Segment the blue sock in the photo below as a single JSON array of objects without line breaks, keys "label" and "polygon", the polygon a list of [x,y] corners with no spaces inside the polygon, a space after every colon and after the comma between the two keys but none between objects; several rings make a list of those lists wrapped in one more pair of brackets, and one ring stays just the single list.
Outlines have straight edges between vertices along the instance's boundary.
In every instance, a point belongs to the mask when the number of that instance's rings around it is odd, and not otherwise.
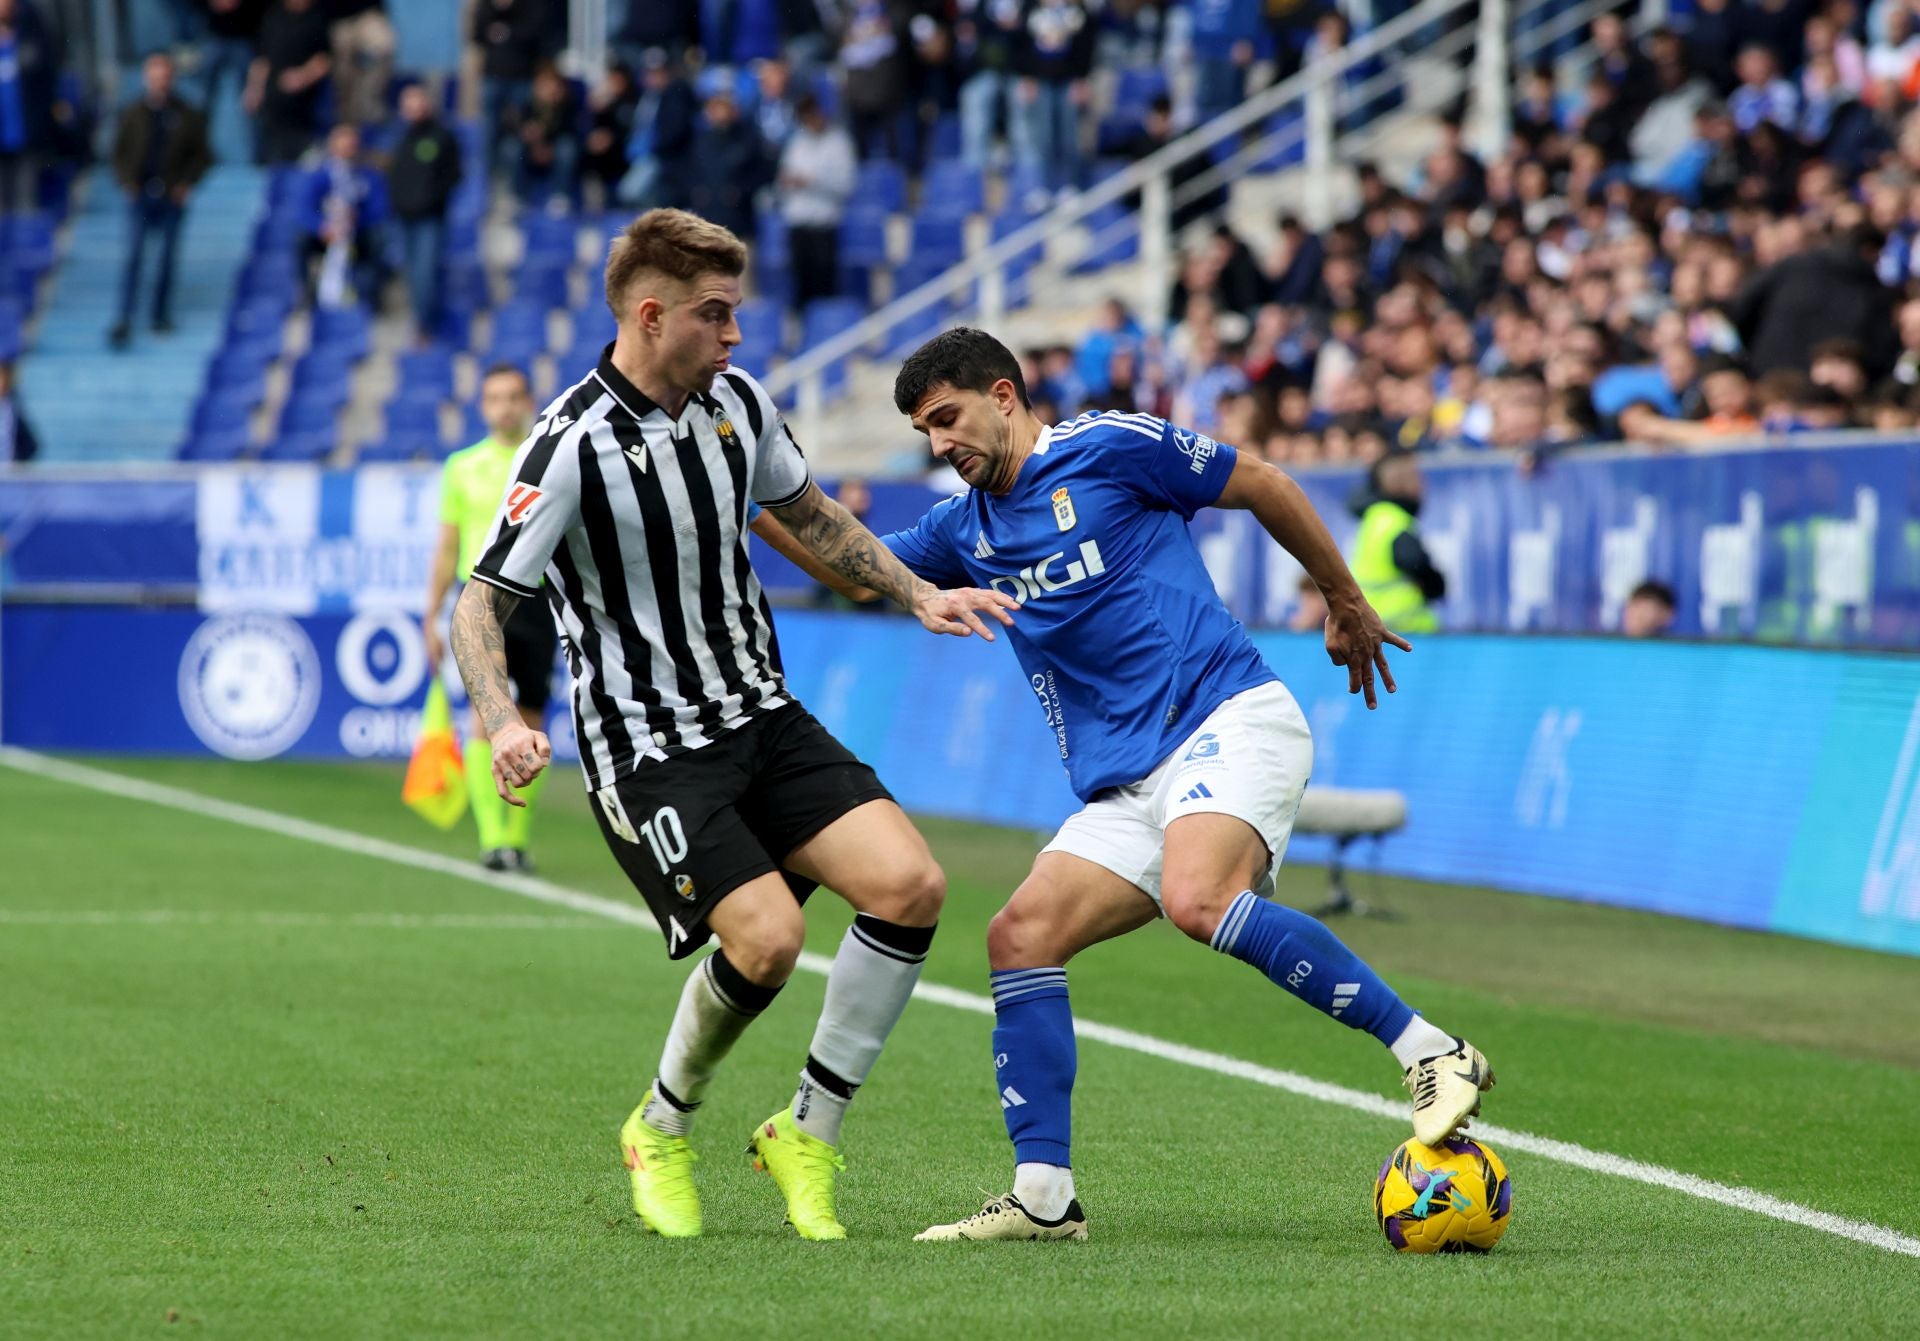
[{"label": "blue sock", "polygon": [[1071,1094],[1078,1062],[1065,967],[994,971],[990,976],[997,1020],[992,1037],[1003,1116],[1019,1162],[1034,1162],[1069,1167]]},{"label": "blue sock", "polygon": [[1237,895],[1211,939],[1212,948],[1254,966],[1273,981],[1318,1010],[1351,1027],[1364,1030],[1390,1048],[1415,1015],[1393,990],[1321,922],[1302,912],[1260,898],[1249,890]]}]

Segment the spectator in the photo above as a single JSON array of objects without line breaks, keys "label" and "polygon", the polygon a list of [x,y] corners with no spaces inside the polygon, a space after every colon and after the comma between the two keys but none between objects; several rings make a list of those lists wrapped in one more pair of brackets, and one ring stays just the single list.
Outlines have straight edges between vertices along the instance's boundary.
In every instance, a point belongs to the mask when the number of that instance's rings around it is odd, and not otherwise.
[{"label": "spectator", "polygon": [[[505,149],[507,140],[519,123],[519,114],[531,95],[533,76],[546,55],[546,0],[474,0],[471,23],[471,38],[481,51],[483,117],[489,136],[489,156],[494,172],[506,172],[510,166]],[[637,7],[648,9],[652,0]]]},{"label": "spectator", "polygon": [[619,185],[629,170],[628,146],[632,138],[641,94],[628,67],[617,63],[610,66],[589,100],[588,121],[581,162],[583,182],[593,184],[595,197],[589,208],[606,208],[613,202]]},{"label": "spectator", "polygon": [[581,153],[581,109],[573,85],[550,63],[542,63],[534,77],[529,97],[513,120],[518,152],[514,171],[515,193],[528,204],[559,207],[573,202],[577,195]]},{"label": "spectator", "polygon": [[1874,265],[1885,243],[1882,234],[1865,222],[1840,231],[1830,245],[1817,250],[1789,256],[1751,278],[1729,311],[1758,373],[1809,365],[1812,348],[1825,339],[1843,336],[1858,340],[1866,351],[1869,376],[1877,377],[1889,371],[1897,354],[1894,333],[1894,296],[1879,280]]},{"label": "spectator", "polygon": [[818,100],[807,94],[798,104],[798,125],[779,158],[778,179],[792,262],[795,307],[802,310],[812,301],[839,292],[838,236],[847,203],[855,190],[857,165],[854,147],[848,134],[829,120]]},{"label": "spectator", "polygon": [[1080,185],[1082,117],[1088,101],[1088,83],[1094,48],[1094,22],[1083,0],[1026,0],[1020,44],[1016,52],[1016,109],[1013,118],[1015,160],[1043,178],[1049,191],[1056,192]]},{"label": "spectator", "polygon": [[[1179,231],[1225,205],[1225,188],[1198,194],[1186,192],[1187,185],[1210,169],[1210,161],[1204,152],[1196,152],[1173,165],[1169,173],[1169,190],[1173,202],[1170,216],[1172,229]],[[1143,124],[1121,147],[1122,156],[1136,163],[1157,152],[1175,139],[1171,100],[1163,94],[1150,101]],[[1139,192],[1127,197],[1127,208],[1139,209]]]},{"label": "spectator", "polygon": [[15,392],[15,373],[13,363],[0,362],[0,464],[29,462],[39,454],[37,438],[24,412],[24,408]]},{"label": "spectator", "polygon": [[396,33],[386,11],[386,0],[325,0],[331,23],[330,36],[333,60],[337,116],[363,125],[381,122],[387,115],[386,99],[397,47]]},{"label": "spectator", "polygon": [[689,186],[691,210],[741,236],[754,235],[754,195],[773,175],[757,130],[740,117],[732,89],[723,83],[714,83],[705,104],[705,125],[695,142]]},{"label": "spectator", "polygon": [[1791,131],[1797,127],[1800,108],[1800,96],[1793,84],[1781,77],[1772,52],[1762,44],[1751,44],[1741,51],[1735,65],[1740,84],[1729,97],[1728,105],[1736,126],[1742,132],[1751,132],[1763,122],[1769,122],[1781,129]]},{"label": "spectator", "polygon": [[641,210],[657,207],[682,207],[686,202],[686,188],[699,127],[699,106],[694,90],[682,77],[677,63],[663,50],[655,48],[642,56],[642,87],[627,148],[629,168],[615,195],[622,204]]},{"label": "spectator", "polygon": [[1643,174],[1654,174],[1666,166],[1693,141],[1696,115],[1701,107],[1713,99],[1712,86],[1692,71],[1677,40],[1668,35],[1655,44],[1653,60],[1658,93],[1639,116],[1630,137],[1629,144],[1636,169]]},{"label": "spectator", "polygon": [[1622,17],[1617,13],[1607,13],[1596,17],[1590,30],[1596,55],[1595,68],[1615,89],[1630,115],[1638,117],[1660,93],[1660,83],[1653,65],[1633,46]]},{"label": "spectator", "polygon": [[[211,134],[217,135],[225,121],[221,112],[225,87],[232,82],[235,102],[244,96],[249,67],[253,61],[266,0],[202,0],[206,29],[200,43],[200,83]],[[250,124],[246,146],[215,143],[218,158],[251,161],[256,152]]]},{"label": "spectator", "polygon": [[1419,536],[1416,519],[1422,502],[1423,480],[1416,458],[1406,453],[1391,453],[1371,465],[1366,488],[1354,499],[1353,510],[1360,520],[1351,561],[1353,573],[1369,603],[1388,628],[1404,633],[1433,632],[1439,625],[1431,604],[1445,597],[1446,577],[1435,568]]},{"label": "spectator", "polygon": [[1829,387],[1850,404],[1860,401],[1866,394],[1870,384],[1866,363],[1866,351],[1860,341],[1845,336],[1823,341],[1810,350],[1809,379],[1814,385]]},{"label": "spectator", "polygon": [[399,229],[404,272],[417,333],[423,344],[435,328],[440,306],[439,282],[444,255],[447,207],[462,175],[460,147],[452,133],[436,119],[432,98],[423,85],[412,82],[401,91],[400,112],[404,128],[388,169],[388,194]]},{"label": "spectator", "polygon": [[729,0],[729,3],[707,3],[700,6],[700,44],[709,61],[718,66],[744,68],[755,62],[779,55],[782,0]]},{"label": "spectator", "polygon": [[765,143],[769,153],[778,157],[798,123],[798,100],[792,91],[790,67],[784,58],[774,57],[757,62],[754,71],[756,87],[752,101],[751,118]]},{"label": "spectator", "polygon": [[699,44],[701,0],[641,0],[627,5],[625,18],[612,37],[614,47],[630,65],[640,67],[645,53],[655,50],[677,62],[689,48]]},{"label": "spectator", "polygon": [[1654,579],[1647,579],[1638,584],[1629,595],[1621,613],[1621,634],[1629,638],[1658,638],[1669,630],[1675,619],[1677,603],[1673,589],[1665,583]]},{"label": "spectator", "polygon": [[1196,82],[1195,99],[1198,121],[1206,122],[1237,105],[1245,96],[1248,71],[1254,62],[1264,17],[1262,0],[1196,0],[1192,7],[1192,44]]},{"label": "spectator", "polygon": [[37,9],[22,0],[0,0],[0,215],[38,210],[40,174],[55,135],[52,114],[56,74],[55,55],[47,29]]},{"label": "spectator", "polygon": [[899,17],[891,0],[851,0],[838,58],[846,76],[845,104],[856,144],[862,156],[900,157],[899,127],[907,101],[907,61]]},{"label": "spectator", "polygon": [[1279,219],[1279,236],[1269,256],[1265,272],[1271,284],[1271,297],[1274,302],[1290,306],[1305,306],[1320,286],[1325,250],[1320,238],[1306,229],[1302,221],[1296,215],[1286,214]]},{"label": "spectator", "polygon": [[305,191],[308,223],[307,254],[313,269],[314,300],[323,307],[342,307],[357,301],[376,303],[384,266],[383,233],[390,211],[386,180],[362,161],[360,131],[350,123],[340,123],[329,132],[323,161],[307,175]]},{"label": "spectator", "polygon": [[256,59],[250,65],[243,105],[256,122],[259,161],[270,166],[296,161],[310,147],[317,132],[317,109],[322,85],[333,69],[327,16],[316,0],[272,0],[261,21]]},{"label": "spectator", "polygon": [[1687,57],[1691,65],[1710,81],[1717,93],[1724,95],[1731,92],[1738,81],[1734,68],[1734,57],[1738,49],[1740,18],[1735,9],[1735,0],[1695,0],[1695,11],[1685,39]]},{"label": "spectator", "polygon": [[1022,0],[956,0],[956,57],[960,72],[959,105],[963,160],[980,169],[988,165],[996,134],[1007,121],[1012,98],[1012,71],[1021,30]]},{"label": "spectator", "polygon": [[177,240],[184,209],[192,190],[212,163],[205,118],[199,110],[181,98],[174,89],[174,66],[170,55],[155,52],[142,66],[143,94],[123,112],[116,131],[112,160],[116,179],[131,202],[129,239],[117,320],[108,337],[115,348],[124,348],[130,341],[144,253],[149,236],[158,238],[157,276],[152,302],[152,329],[160,334],[172,331],[171,300]]}]

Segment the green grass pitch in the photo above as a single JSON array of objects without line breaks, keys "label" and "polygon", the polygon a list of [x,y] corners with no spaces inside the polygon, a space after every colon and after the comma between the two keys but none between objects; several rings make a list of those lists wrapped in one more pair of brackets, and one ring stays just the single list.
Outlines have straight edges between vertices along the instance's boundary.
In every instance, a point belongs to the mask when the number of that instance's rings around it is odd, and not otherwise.
[{"label": "green grass pitch", "polygon": [[[1920,1261],[1742,1210],[1510,1150],[1516,1222],[1490,1257],[1409,1259],[1390,1253],[1369,1217],[1372,1176],[1405,1125],[1092,1041],[1081,1044],[1075,1161],[1094,1236],[1086,1245],[915,1245],[910,1234],[1006,1188],[1010,1170],[981,1015],[922,1000],[911,1008],[849,1119],[841,1203],[851,1241],[804,1245],[781,1226],[777,1193],[740,1155],[749,1128],[789,1097],[823,989],[803,973],[736,1050],[695,1127],[709,1236],[671,1244],[641,1234],[617,1162],[615,1130],[646,1084],[681,978],[656,936],[473,883],[0,768],[0,1336],[1128,1336],[1314,1336],[1472,1331],[1479,1335],[1911,1336],[1920,1310]],[[1340,928],[1415,1005],[1483,1046],[1501,1074],[1487,1120],[1759,1191],[1910,1235],[1920,1233],[1920,962],[1549,900],[1388,880],[1371,889],[1408,919]],[[1398,1078],[1382,1050],[1161,925],[1087,953],[1071,970],[1076,1011],[1085,1018],[1389,1096]],[[463,858],[469,840],[432,832],[399,806],[395,769],[107,760],[109,769]],[[927,980],[984,992],[984,926],[1036,850],[1034,835],[927,822],[953,887]],[[537,842],[545,876],[569,889],[630,900],[571,777],[550,788]],[[850,915],[828,897],[811,907],[812,949],[830,954]],[[1319,872],[1287,872],[1282,897],[1315,902]]]}]

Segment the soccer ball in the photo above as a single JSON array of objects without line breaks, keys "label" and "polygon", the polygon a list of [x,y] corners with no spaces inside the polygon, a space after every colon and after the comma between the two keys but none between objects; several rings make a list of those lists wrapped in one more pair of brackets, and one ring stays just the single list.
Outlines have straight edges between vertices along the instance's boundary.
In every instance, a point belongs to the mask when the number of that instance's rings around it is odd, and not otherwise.
[{"label": "soccer ball", "polygon": [[1380,1169],[1374,1192],[1374,1211],[1385,1237],[1398,1252],[1420,1253],[1487,1252],[1501,1239],[1512,1218],[1512,1183],[1503,1161],[1490,1147],[1458,1134],[1432,1148],[1411,1139],[1397,1148]]}]

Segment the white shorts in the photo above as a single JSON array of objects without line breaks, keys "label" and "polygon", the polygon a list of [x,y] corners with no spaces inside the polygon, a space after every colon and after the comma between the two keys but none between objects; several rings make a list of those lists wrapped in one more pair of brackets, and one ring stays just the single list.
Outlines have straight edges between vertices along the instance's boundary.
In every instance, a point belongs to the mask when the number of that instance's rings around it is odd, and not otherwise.
[{"label": "white shorts", "polygon": [[1269,868],[1255,892],[1272,893],[1272,872],[1282,860],[1312,766],[1313,750],[1308,723],[1290,692],[1277,680],[1245,691],[1222,703],[1143,781],[1108,792],[1068,819],[1043,851],[1069,853],[1104,867],[1140,888],[1160,907],[1165,830],[1172,821],[1196,813],[1226,814],[1243,820],[1260,834],[1270,853]]}]

